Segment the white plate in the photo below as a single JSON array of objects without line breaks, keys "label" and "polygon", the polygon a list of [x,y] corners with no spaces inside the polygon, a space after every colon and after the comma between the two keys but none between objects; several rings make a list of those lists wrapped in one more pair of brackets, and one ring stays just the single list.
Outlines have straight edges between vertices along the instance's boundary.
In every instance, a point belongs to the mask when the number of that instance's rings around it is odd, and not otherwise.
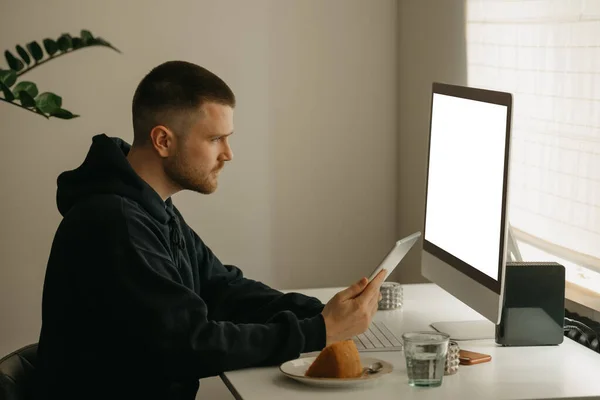
[{"label": "white plate", "polygon": [[380,362],[384,367],[377,372],[370,374],[364,374],[360,377],[354,378],[318,378],[305,376],[305,372],[317,357],[304,357],[286,362],[280,365],[280,369],[282,373],[291,378],[303,383],[315,386],[328,387],[344,387],[369,384],[388,374],[393,371],[393,366],[387,362],[376,358],[368,357],[361,357],[361,363],[363,368],[367,367],[376,362]]}]

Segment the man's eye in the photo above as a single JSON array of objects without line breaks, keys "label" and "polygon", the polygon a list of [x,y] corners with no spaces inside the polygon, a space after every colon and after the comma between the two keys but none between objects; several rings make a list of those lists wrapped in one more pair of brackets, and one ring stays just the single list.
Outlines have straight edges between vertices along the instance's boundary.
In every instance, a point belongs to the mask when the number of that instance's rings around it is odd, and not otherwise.
[{"label": "man's eye", "polygon": [[212,140],[213,142],[217,142],[222,140],[222,137],[216,137],[218,138],[213,138]]}]

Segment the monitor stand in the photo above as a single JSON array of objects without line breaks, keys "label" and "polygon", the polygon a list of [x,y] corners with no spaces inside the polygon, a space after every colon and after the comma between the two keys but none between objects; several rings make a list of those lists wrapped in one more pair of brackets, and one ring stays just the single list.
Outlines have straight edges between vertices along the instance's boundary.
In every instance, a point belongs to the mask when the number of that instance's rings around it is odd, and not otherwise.
[{"label": "monitor stand", "polygon": [[451,339],[456,341],[467,340],[495,339],[495,324],[487,320],[478,320],[474,321],[454,321],[434,322],[430,326],[439,332],[443,332],[449,334]]}]

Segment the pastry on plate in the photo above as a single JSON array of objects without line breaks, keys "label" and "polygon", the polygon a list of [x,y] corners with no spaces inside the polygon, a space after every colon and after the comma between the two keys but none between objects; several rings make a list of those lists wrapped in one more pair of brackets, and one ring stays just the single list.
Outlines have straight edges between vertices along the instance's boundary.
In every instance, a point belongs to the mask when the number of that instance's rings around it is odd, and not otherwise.
[{"label": "pastry on plate", "polygon": [[346,340],[331,344],[323,349],[305,373],[308,377],[331,378],[354,378],[359,377],[362,373],[362,367],[358,350],[353,340]]}]

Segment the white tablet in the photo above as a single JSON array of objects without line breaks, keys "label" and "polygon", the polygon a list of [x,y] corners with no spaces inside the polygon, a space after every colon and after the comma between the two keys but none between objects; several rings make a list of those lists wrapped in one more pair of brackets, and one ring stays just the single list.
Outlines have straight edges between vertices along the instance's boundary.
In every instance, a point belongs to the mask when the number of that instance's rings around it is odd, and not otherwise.
[{"label": "white tablet", "polygon": [[369,282],[378,274],[380,270],[385,269],[388,271],[384,280],[385,281],[400,262],[417,241],[421,235],[420,230],[396,242],[396,244],[380,264],[372,273],[369,278]]}]

